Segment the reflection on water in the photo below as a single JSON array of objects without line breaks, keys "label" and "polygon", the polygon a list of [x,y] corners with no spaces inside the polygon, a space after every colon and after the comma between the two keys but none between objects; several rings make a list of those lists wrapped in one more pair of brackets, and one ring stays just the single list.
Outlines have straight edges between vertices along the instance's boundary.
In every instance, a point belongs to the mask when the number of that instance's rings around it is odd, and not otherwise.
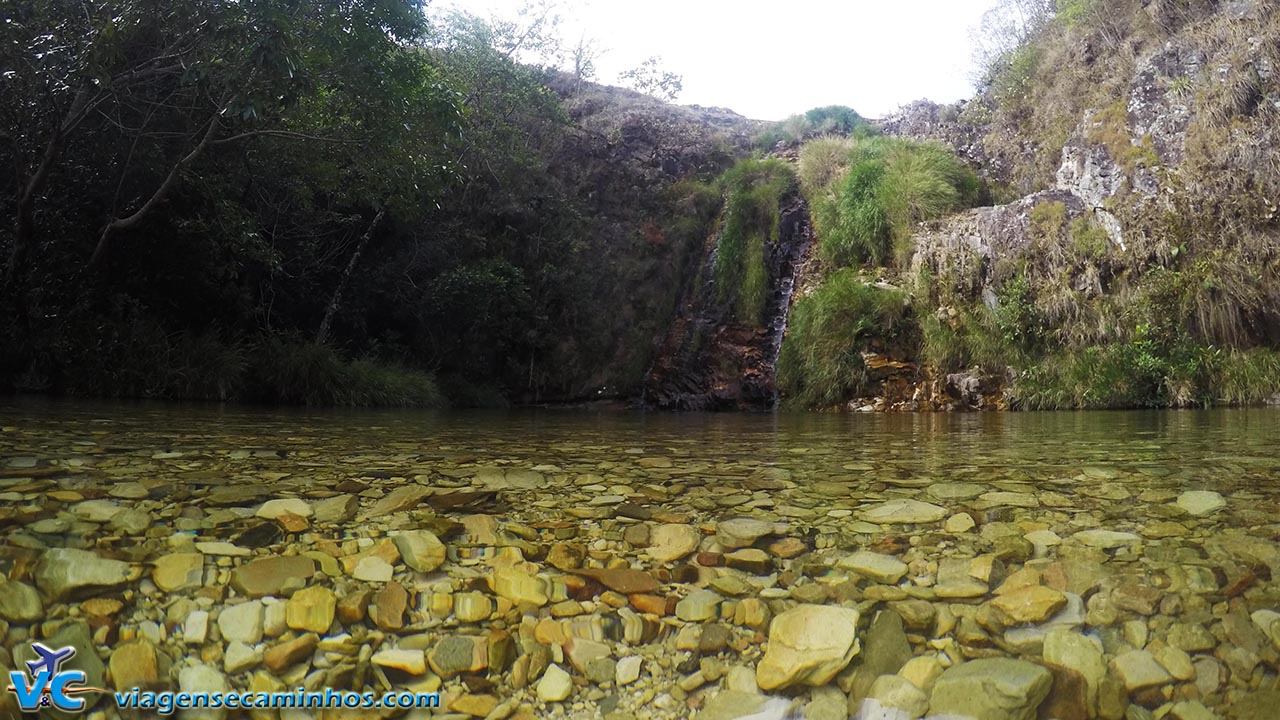
[{"label": "reflection on water", "polygon": [[[51,636],[108,659],[127,641],[148,644],[163,658],[146,682],[172,684],[180,672],[233,686],[439,689],[453,709],[512,717],[683,718],[702,708],[708,717],[737,718],[758,708],[756,689],[789,691],[798,703],[848,703],[853,713],[882,686],[914,697],[934,714],[961,712],[949,697],[994,697],[1005,706],[982,717],[1124,717],[1215,718],[1207,708],[1262,720],[1279,699],[1280,592],[1273,579],[1280,570],[1280,411],[1269,409],[968,415],[658,414],[587,410],[431,413],[10,400],[0,406],[0,564],[12,582],[0,584],[8,662],[33,638]],[[241,642],[190,628],[183,617],[255,604],[268,620]],[[308,606],[271,625],[273,603],[306,585]],[[571,673],[570,685],[541,693],[537,680],[552,662]],[[849,610],[857,610],[861,653],[850,662]],[[1011,673],[1027,679],[1025,686],[988,691]],[[788,613],[808,613],[803,623],[769,622]],[[297,554],[286,567],[256,564]],[[1017,666],[968,664],[997,658]],[[899,658],[885,643],[911,650]]]}]

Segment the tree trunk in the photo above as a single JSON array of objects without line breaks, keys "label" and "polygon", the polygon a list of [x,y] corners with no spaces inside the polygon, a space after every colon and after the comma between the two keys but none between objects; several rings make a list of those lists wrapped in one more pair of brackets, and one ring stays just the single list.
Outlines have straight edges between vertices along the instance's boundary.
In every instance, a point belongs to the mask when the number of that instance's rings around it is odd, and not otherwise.
[{"label": "tree trunk", "polygon": [[334,317],[340,307],[341,299],[360,258],[385,215],[385,207],[379,209],[377,213],[359,240],[355,249],[335,288],[320,325],[315,340],[316,344],[324,344],[328,337]]},{"label": "tree trunk", "polygon": [[105,225],[87,267],[92,270],[101,269],[106,257],[110,240],[115,232],[129,229],[141,222],[158,205],[163,202],[180,177],[182,170],[195,161],[212,142],[219,127],[218,115],[214,115],[209,121],[208,127],[197,145],[174,165],[165,179],[152,195],[134,213],[122,218],[114,218]]}]

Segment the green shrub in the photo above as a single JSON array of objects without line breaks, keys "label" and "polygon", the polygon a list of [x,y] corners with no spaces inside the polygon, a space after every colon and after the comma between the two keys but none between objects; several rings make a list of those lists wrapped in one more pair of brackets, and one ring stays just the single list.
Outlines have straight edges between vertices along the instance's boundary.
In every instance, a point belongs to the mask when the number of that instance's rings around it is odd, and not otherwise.
[{"label": "green shrub", "polygon": [[873,341],[888,342],[908,331],[906,296],[901,291],[881,289],[865,283],[853,269],[844,269],[832,274],[813,293],[796,301],[778,362],[777,379],[779,389],[788,402],[807,407],[830,407],[865,390],[867,379],[860,352]]},{"label": "green shrub", "polygon": [[979,194],[979,182],[973,172],[966,168],[950,150],[935,142],[917,143],[892,143],[886,154],[886,172],[879,190],[879,198],[890,226],[895,257],[900,267],[906,267],[913,249],[911,241],[915,224],[942,217],[975,202]]},{"label": "green shrub", "polygon": [[855,142],[846,138],[830,137],[821,137],[805,143],[800,152],[797,173],[801,189],[811,201],[830,191],[836,181],[848,171],[852,152]]},{"label": "green shrub", "polygon": [[721,183],[726,201],[716,252],[713,278],[719,300],[728,304],[735,319],[741,322],[757,325],[761,324],[768,292],[768,275],[765,263],[767,247],[778,241],[781,201],[795,189],[795,176],[789,165],[780,159],[746,159],[738,163],[721,177]]},{"label": "green shrub", "polygon": [[226,401],[242,395],[248,367],[248,349],[245,343],[236,341],[230,342],[223,341],[216,332],[210,331],[193,337],[183,335],[174,345],[172,362],[167,366],[164,396],[172,398]]},{"label": "green shrub", "polygon": [[805,112],[804,116],[813,133],[819,135],[827,135],[832,134],[848,136],[853,134],[861,128],[869,127],[867,121],[849,106],[831,105],[811,109]]},{"label": "green shrub", "polygon": [[1005,332],[998,324],[996,314],[980,304],[970,308],[958,308],[956,317],[943,319],[936,312],[920,313],[920,357],[926,364],[943,373],[977,367],[995,374],[1001,373],[1016,362],[1015,348],[1007,341]]},{"label": "green shrub", "polygon": [[1218,354],[1212,349],[1185,342],[1167,345],[1155,336],[1151,327],[1144,324],[1138,326],[1130,340],[1064,351],[1041,359],[1017,378],[1010,397],[1016,406],[1028,409],[1159,407],[1205,405],[1212,401],[1210,388]]},{"label": "green shrub", "polygon": [[871,157],[858,161],[849,169],[834,200],[835,223],[829,232],[820,235],[820,248],[829,261],[842,266],[868,262],[878,265],[886,264],[889,255],[890,221],[885,207],[881,200],[881,192],[887,173],[886,163],[882,159]]},{"label": "green shrub", "polygon": [[1073,29],[1079,26],[1087,20],[1095,5],[1103,0],[1057,0],[1057,19],[1068,27]]},{"label": "green shrub", "polygon": [[[1039,351],[1045,340],[1045,326],[1036,305],[1036,300],[1031,283],[1024,271],[1003,286],[999,295],[999,302],[994,312],[995,325],[1000,331],[1001,338],[1005,347],[1017,349],[1019,355],[1024,356]],[[1016,360],[1012,357],[1006,357],[1005,364],[1011,364]]]},{"label": "green shrub", "polygon": [[992,90],[1003,111],[1015,115],[1027,112],[1034,93],[1036,76],[1042,62],[1043,52],[1037,44],[1026,44],[1008,53],[992,72]]},{"label": "green shrub", "polygon": [[1221,354],[1215,367],[1214,387],[1218,399],[1229,404],[1242,405],[1268,401],[1280,392],[1280,352],[1267,348],[1259,348],[1246,351],[1235,351]]}]

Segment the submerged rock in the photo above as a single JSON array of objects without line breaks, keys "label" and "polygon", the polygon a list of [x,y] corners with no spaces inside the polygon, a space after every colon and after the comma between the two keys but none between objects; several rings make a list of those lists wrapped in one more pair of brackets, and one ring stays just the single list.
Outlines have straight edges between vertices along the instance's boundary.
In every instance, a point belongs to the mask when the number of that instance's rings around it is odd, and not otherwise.
[{"label": "submerged rock", "polygon": [[915,500],[906,499],[886,502],[863,511],[862,518],[868,522],[886,524],[931,523],[941,520],[946,517],[948,513],[947,509],[933,504]]},{"label": "submerged rock", "polygon": [[132,569],[128,563],[102,558],[92,552],[77,549],[55,548],[45,552],[35,571],[36,584],[50,599],[61,600],[74,595],[122,586],[133,578]]},{"label": "submerged rock", "polygon": [[930,698],[930,712],[936,714],[949,714],[981,720],[1035,720],[1037,710],[1051,689],[1052,675],[1046,668],[1024,661],[1007,658],[985,658],[968,661],[947,670],[937,680]]},{"label": "submerged rock", "polygon": [[775,617],[770,625],[767,651],[757,667],[757,682],[761,689],[769,691],[801,684],[816,686],[825,684],[849,663],[859,650],[857,637],[858,611],[847,608],[809,604],[795,607]]},{"label": "submerged rock", "polygon": [[1227,503],[1220,493],[1210,491],[1187,491],[1178,496],[1176,505],[1192,516],[1203,516],[1211,514],[1225,507]]}]

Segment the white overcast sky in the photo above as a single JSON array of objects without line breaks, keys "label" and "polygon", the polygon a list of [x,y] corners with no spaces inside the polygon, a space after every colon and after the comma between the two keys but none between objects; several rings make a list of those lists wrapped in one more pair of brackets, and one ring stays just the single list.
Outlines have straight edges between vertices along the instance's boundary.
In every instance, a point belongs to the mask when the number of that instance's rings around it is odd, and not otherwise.
[{"label": "white overcast sky", "polygon": [[[683,92],[677,102],[729,108],[754,119],[775,120],[821,105],[846,104],[867,117],[878,117],[920,97],[946,103],[972,95],[970,32],[996,0],[672,0],[561,0],[562,34],[571,45],[584,33],[608,51],[598,59],[598,81],[615,85],[618,72],[635,67],[650,56],[661,56],[665,68],[683,75]],[[454,6],[483,17],[514,17],[524,0],[435,0],[433,10]]]}]

